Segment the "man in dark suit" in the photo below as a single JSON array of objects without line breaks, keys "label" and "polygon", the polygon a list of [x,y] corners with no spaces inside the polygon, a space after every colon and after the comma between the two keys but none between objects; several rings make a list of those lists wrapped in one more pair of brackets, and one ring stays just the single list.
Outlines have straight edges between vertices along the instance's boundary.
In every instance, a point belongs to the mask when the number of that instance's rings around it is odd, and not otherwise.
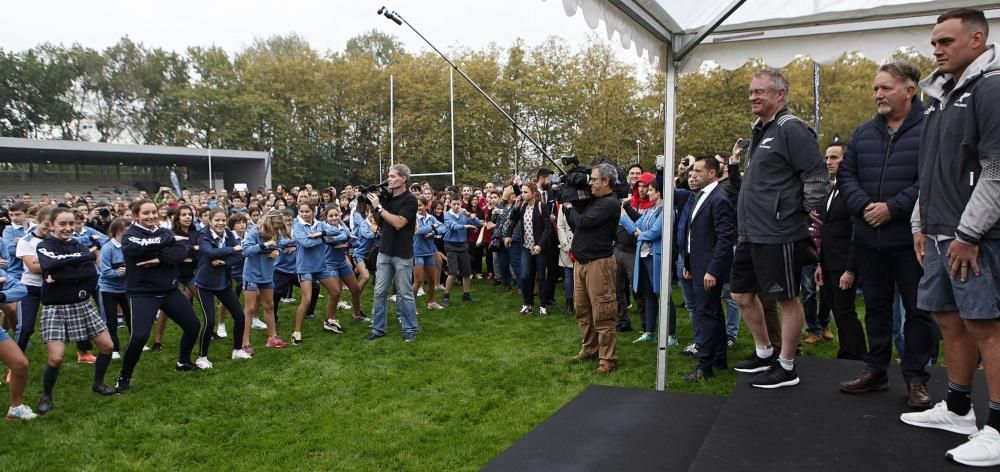
[{"label": "man in dark suit", "polygon": [[851,212],[841,196],[836,179],[840,163],[844,155],[844,144],[836,136],[833,143],[826,150],[825,157],[832,185],[832,190],[825,206],[811,214],[814,224],[820,228],[821,236],[819,263],[815,272],[816,284],[821,288],[823,300],[832,310],[838,330],[839,343],[838,358],[843,359],[861,360],[866,351],[866,343],[863,330],[855,309],[855,275],[857,271],[853,238],[853,228]]},{"label": "man in dark suit", "polygon": [[692,190],[697,190],[684,245],[685,251],[685,277],[693,281],[696,302],[698,322],[701,334],[701,343],[698,347],[698,367],[684,379],[689,382],[711,377],[716,367],[725,369],[727,364],[727,350],[725,324],[721,304],[722,286],[729,281],[733,257],[733,241],[735,230],[735,212],[726,192],[717,184],[722,173],[719,162],[712,156],[703,156],[695,161],[689,175],[689,180]]}]

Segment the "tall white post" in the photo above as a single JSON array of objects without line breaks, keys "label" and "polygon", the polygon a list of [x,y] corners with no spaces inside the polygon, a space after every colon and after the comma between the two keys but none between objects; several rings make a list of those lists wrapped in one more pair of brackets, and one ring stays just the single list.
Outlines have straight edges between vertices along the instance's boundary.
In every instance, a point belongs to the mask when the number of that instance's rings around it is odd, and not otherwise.
[{"label": "tall white post", "polygon": [[389,93],[390,105],[390,122],[389,126],[390,142],[390,166],[394,165],[394,90],[393,77],[394,76],[390,75],[390,89]]},{"label": "tall white post", "polygon": [[[207,148],[208,154],[208,161],[209,183],[210,189],[215,190],[214,181],[214,177],[212,165],[211,144],[209,143]],[[177,197],[180,198],[180,196]]]},{"label": "tall white post", "polygon": [[666,77],[666,87],[664,95],[665,105],[665,123],[663,195],[663,221],[662,240],[667,243],[663,245],[661,263],[661,276],[660,280],[661,294],[659,301],[660,312],[658,331],[657,369],[656,390],[665,391],[668,366],[667,358],[668,322],[672,300],[671,276],[673,272],[672,257],[672,248],[674,221],[673,205],[674,197],[673,189],[676,118],[676,85],[677,65],[673,61],[672,44],[667,46],[665,57]]},{"label": "tall white post", "polygon": [[453,69],[449,69],[450,108],[450,116],[451,138],[451,181],[452,185],[456,185],[455,172],[455,141],[454,118],[454,99],[453,76]]}]

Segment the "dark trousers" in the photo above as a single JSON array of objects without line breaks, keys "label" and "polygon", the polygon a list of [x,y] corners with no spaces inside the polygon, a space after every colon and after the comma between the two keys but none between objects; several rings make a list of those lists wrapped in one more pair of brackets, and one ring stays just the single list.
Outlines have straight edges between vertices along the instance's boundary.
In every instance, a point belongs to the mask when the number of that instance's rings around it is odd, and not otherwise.
[{"label": "dark trousers", "polygon": [[838,336],[839,346],[837,358],[842,359],[861,360],[867,351],[865,336],[855,308],[855,301],[856,285],[842,291],[839,287],[839,281],[845,271],[835,271],[823,270],[823,277],[822,298],[825,305],[829,306],[832,311],[835,322],[838,328]]},{"label": "dark trousers", "polygon": [[537,281],[540,290],[539,297],[539,306],[545,306],[550,297],[545,279],[545,270],[547,261],[546,251],[543,251],[537,255],[532,255],[530,249],[523,249],[521,252],[521,285],[523,304],[530,306],[534,305],[534,288]]},{"label": "dark trousers", "polygon": [[557,248],[551,248],[549,249],[543,249],[542,253],[545,257],[545,278],[544,280],[545,288],[542,292],[547,295],[542,299],[540,305],[545,306],[554,305],[555,291],[559,277],[563,274],[563,270],[559,265],[559,252]]},{"label": "dark trousers", "polygon": [[[619,331],[627,331],[632,329],[631,319],[628,309],[628,296],[632,290],[632,281],[635,274],[635,270],[634,263],[635,253],[624,251],[617,247],[613,251],[616,265],[616,277],[615,281],[617,309],[617,321],[616,326]],[[641,303],[642,297],[636,297],[639,309],[639,313],[644,313],[644,305]]]},{"label": "dark trousers", "polygon": [[902,376],[907,383],[926,383],[929,373],[924,369],[929,360],[933,341],[932,317],[927,312],[916,307],[917,289],[923,271],[916,259],[913,247],[878,249],[859,248],[857,257],[866,307],[865,323],[868,337],[869,349],[863,359],[868,369],[878,372],[888,371],[892,350],[892,309],[894,290],[898,290],[905,310],[904,337],[905,347],[901,362]]},{"label": "dark trousers", "polygon": [[278,320],[278,309],[281,298],[285,298],[286,293],[290,291],[292,286],[297,282],[297,274],[275,270],[273,277],[274,284],[273,297],[273,301],[275,320],[276,324]]},{"label": "dark trousers", "polygon": [[234,332],[232,337],[233,350],[241,349],[244,327],[244,312],[237,295],[230,289],[215,291],[209,290],[199,287],[198,292],[199,301],[203,314],[203,321],[200,334],[200,348],[199,353],[201,357],[207,357],[211,340],[216,326],[216,313],[214,299],[218,298],[220,302],[229,312],[234,322]]},{"label": "dark trousers", "polygon": [[495,253],[494,259],[495,263],[495,279],[500,282],[506,287],[510,287],[513,279],[514,280],[511,263],[511,251],[502,245],[499,250]]},{"label": "dark trousers", "polygon": [[717,365],[724,365],[727,361],[727,348],[726,321],[722,311],[722,284],[716,284],[711,290],[706,290],[701,278],[695,278],[694,288],[698,323],[700,331],[701,343],[698,347],[698,367],[707,370],[711,370]]},{"label": "dark trousers", "polygon": [[134,294],[129,296],[131,307],[131,320],[132,332],[123,357],[121,376],[130,379],[141,356],[143,348],[148,340],[151,329],[155,323],[157,311],[161,310],[172,320],[181,327],[183,332],[180,341],[178,363],[191,363],[191,353],[195,345],[199,332],[200,324],[191,304],[185,296],[178,290],[173,290],[164,294],[157,296],[142,294]]},{"label": "dark trousers", "polygon": [[[639,291],[636,295],[636,301],[643,299],[643,324],[645,327],[645,332],[658,333],[658,329],[657,320],[660,307],[659,298],[662,294],[655,293],[653,286],[653,257],[641,257],[639,266],[635,267],[635,272],[634,276],[639,278]],[[672,336],[676,334],[676,309],[668,291],[669,304],[668,323],[668,335]]]},{"label": "dark trousers", "polygon": [[468,247],[470,256],[470,263],[472,271],[472,274],[476,274],[480,275],[483,274],[483,265],[482,267],[484,253],[483,246],[476,245],[474,241],[469,243]]},{"label": "dark trousers", "polygon": [[100,308],[105,320],[109,334],[112,340],[114,351],[120,352],[120,339],[117,333],[118,329],[118,308],[121,307],[125,320],[130,320],[130,312],[127,293],[117,293],[101,292],[100,297]]}]

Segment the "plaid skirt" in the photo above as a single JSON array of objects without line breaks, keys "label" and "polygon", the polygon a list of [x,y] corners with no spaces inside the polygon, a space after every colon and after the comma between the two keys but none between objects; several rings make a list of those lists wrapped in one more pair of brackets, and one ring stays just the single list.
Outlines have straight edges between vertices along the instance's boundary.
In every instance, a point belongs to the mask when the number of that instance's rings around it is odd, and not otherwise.
[{"label": "plaid skirt", "polygon": [[70,342],[91,339],[108,330],[103,319],[90,300],[78,303],[61,305],[45,305],[42,310],[41,333],[44,342],[55,341]]}]

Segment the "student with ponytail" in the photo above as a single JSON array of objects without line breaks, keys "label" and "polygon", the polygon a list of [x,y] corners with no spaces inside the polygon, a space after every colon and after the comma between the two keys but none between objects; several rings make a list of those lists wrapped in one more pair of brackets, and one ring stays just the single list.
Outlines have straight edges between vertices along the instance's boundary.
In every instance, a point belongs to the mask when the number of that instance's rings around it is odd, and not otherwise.
[{"label": "student with ponytail", "polygon": [[214,367],[208,358],[209,348],[215,325],[215,299],[219,300],[233,318],[234,324],[232,359],[250,359],[252,354],[241,348],[245,325],[243,308],[231,285],[233,267],[243,262],[242,247],[236,241],[232,232],[227,229],[227,212],[219,207],[210,211],[207,226],[197,233],[197,245],[199,249],[198,265],[194,279],[204,320],[201,327],[199,356],[194,364],[200,369],[209,369]]}]

